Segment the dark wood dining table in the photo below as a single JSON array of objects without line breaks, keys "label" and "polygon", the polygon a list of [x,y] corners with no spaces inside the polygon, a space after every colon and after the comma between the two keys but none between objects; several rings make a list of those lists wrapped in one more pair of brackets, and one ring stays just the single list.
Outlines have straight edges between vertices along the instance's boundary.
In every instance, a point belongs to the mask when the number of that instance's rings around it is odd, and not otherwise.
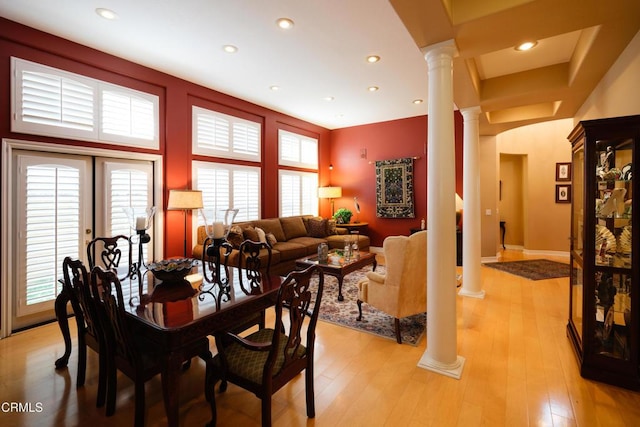
[{"label": "dark wood dining table", "polygon": [[[150,272],[145,275],[147,283],[144,289],[149,289],[133,304],[128,305],[128,313],[134,335],[141,334],[165,350],[161,356],[164,366],[161,375],[165,408],[169,426],[178,426],[179,420],[180,375],[183,364],[189,359],[185,352],[193,343],[209,336],[232,329],[245,319],[274,305],[278,288],[282,280],[280,276],[263,276],[260,290],[241,289],[238,277],[241,272],[235,268],[229,268],[229,291],[220,303],[216,302],[218,292],[206,292],[212,285],[206,281],[198,285],[199,268],[195,268],[193,272],[196,280],[191,282],[163,283],[152,276]],[[70,296],[61,294],[56,302],[56,311],[65,342],[65,355],[56,362],[56,368],[66,366],[71,348],[66,312],[66,304],[70,301]]]}]

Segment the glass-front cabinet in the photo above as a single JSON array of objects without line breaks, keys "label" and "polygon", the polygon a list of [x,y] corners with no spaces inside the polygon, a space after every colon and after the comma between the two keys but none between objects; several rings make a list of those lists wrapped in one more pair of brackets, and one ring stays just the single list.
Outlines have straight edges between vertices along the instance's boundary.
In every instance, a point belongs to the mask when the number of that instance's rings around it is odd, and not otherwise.
[{"label": "glass-front cabinet", "polygon": [[637,160],[636,148],[640,141],[640,115],[580,122],[568,137],[572,144],[573,194],[571,216],[571,250],[570,305],[567,332],[576,352],[582,376],[632,389],[640,389],[640,361],[639,357],[640,331],[638,303],[640,261],[634,258],[634,252],[640,250],[639,243],[640,232],[633,234],[637,221],[632,214],[636,211],[640,215],[639,201],[634,202],[634,166]]}]

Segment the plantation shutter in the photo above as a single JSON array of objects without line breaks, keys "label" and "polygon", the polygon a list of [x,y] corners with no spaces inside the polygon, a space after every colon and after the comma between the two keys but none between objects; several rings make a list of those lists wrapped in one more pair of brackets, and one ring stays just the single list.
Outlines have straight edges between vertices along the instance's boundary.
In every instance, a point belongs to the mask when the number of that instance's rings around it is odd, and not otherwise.
[{"label": "plantation shutter", "polygon": [[18,163],[17,222],[18,239],[17,262],[17,279],[18,283],[17,314],[24,315],[52,308],[54,300],[61,290],[61,285],[57,280],[63,277],[61,268],[64,257],[83,258],[84,211],[88,201],[85,195],[86,187],[86,163],[82,160],[54,159],[25,155],[18,155]]},{"label": "plantation shutter", "polygon": [[232,159],[247,160],[257,162],[261,160],[261,127],[260,123],[221,113],[194,106],[192,111],[193,119],[193,142],[192,149],[193,153]]},{"label": "plantation shutter", "polygon": [[135,138],[153,141],[155,138],[155,108],[154,104],[151,100],[133,96],[131,91],[124,92],[109,88],[101,91],[102,107],[102,119],[101,124],[103,133],[125,137]]}]

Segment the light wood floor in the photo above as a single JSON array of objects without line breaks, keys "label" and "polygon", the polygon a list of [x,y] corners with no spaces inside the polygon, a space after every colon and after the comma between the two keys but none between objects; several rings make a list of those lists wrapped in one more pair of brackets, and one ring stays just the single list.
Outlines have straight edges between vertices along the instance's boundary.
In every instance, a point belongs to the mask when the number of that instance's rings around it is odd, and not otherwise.
[{"label": "light wood floor", "polygon": [[[462,379],[457,380],[418,368],[417,363],[425,351],[426,340],[414,347],[321,322],[318,326],[315,381],[316,397],[316,418],[310,421],[305,416],[303,375],[276,394],[273,404],[273,418],[275,426],[538,426],[640,426],[640,393],[582,379],[565,331],[568,309],[568,278],[530,281],[483,267],[481,271],[486,299],[458,298],[458,354],[466,358]],[[0,342],[0,426],[130,426],[133,421],[133,385],[126,377],[119,377],[118,405],[115,416],[106,419],[102,410],[95,408],[97,356],[89,349],[87,381],[83,388],[75,390],[77,360],[73,351],[68,370],[55,371],[54,362],[63,352],[63,343],[56,323],[16,334]],[[205,425],[211,413],[203,397],[204,363],[196,359],[181,379],[181,424],[187,426]],[[260,422],[260,403],[254,396],[231,385],[226,393],[217,395],[219,426],[257,426]],[[166,425],[159,377],[147,383],[147,426]],[[30,403],[35,413],[7,412],[7,402]],[[522,258],[517,251],[505,251],[504,260]]]}]

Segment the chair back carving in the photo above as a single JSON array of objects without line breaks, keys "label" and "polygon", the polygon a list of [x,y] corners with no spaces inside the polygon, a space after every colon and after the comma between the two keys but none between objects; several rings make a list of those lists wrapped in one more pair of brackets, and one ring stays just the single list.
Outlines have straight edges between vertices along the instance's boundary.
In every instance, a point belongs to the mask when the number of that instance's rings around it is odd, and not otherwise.
[{"label": "chair back carving", "polygon": [[[262,292],[261,287],[262,275],[270,276],[270,270],[272,255],[271,247],[266,242],[257,242],[245,239],[239,247],[238,268],[240,270],[239,281],[242,290],[247,294],[258,294]],[[266,264],[262,260],[262,248],[267,252]],[[244,266],[244,274],[242,271]]]},{"label": "chair back carving", "polygon": [[[101,266],[107,270],[114,269],[118,271],[118,276],[119,280],[124,280],[130,276],[133,262],[133,256],[132,243],[129,237],[124,235],[119,235],[111,237],[95,237],[87,246],[87,257],[90,271],[96,266]],[[126,258],[123,260],[123,249],[126,249]]]},{"label": "chair back carving", "polygon": [[91,293],[91,288],[89,280],[89,275],[83,263],[79,260],[75,260],[70,257],[66,257],[63,261],[63,270],[64,284],[70,293],[70,300],[76,317],[76,321],[79,329],[78,333],[85,332],[98,339],[101,333],[98,322],[96,308]]},{"label": "chair back carving", "polygon": [[113,356],[123,359],[134,365],[140,360],[138,353],[126,321],[125,305],[120,282],[114,270],[106,270],[99,266],[95,266],[91,272],[91,279],[92,291],[101,316],[104,329],[106,344]]},{"label": "chair back carving", "polygon": [[[323,291],[324,278],[322,270],[317,266],[312,266],[304,270],[290,272],[279,289],[275,307],[276,316],[275,331],[285,331],[285,335],[274,333],[271,350],[264,370],[263,385],[272,375],[274,383],[278,388],[287,382],[303,369],[312,367],[313,360],[315,333]],[[318,274],[317,288],[311,289],[311,278],[314,273]],[[282,315],[286,307],[289,326],[285,326]],[[280,358],[283,362],[281,367],[276,371],[276,363]],[[302,333],[305,322],[307,326],[306,340]],[[286,339],[285,346],[280,346],[280,339]]]}]

